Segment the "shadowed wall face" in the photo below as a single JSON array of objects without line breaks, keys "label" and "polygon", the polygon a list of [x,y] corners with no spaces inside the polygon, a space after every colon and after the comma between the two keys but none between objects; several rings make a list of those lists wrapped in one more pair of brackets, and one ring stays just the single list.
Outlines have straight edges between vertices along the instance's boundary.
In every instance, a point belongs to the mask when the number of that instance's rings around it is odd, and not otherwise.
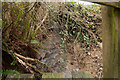
[{"label": "shadowed wall face", "polygon": [[[116,9],[112,7],[102,6],[102,14],[103,20],[102,24],[103,28],[103,60],[104,74],[104,78],[116,78],[120,77],[119,74],[120,71],[118,70],[120,69],[119,66],[120,66],[119,62],[120,50],[119,51],[120,47],[120,37],[119,33],[120,35],[120,29],[119,31],[120,25],[119,26],[120,22],[120,9]],[[117,6],[120,3],[116,3]]]}]

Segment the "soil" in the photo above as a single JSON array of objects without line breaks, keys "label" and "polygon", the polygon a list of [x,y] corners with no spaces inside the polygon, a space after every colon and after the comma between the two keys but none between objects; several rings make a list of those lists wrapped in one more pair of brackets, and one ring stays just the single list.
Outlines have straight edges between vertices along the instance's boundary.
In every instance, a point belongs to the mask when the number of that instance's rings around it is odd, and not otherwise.
[{"label": "soil", "polygon": [[66,75],[66,77],[71,78],[71,77],[70,73],[73,72],[87,71],[91,72],[91,74],[95,77],[99,78],[103,77],[103,66],[102,49],[99,47],[94,47],[89,51],[86,53],[80,46],[81,43],[77,43],[77,45],[73,46],[72,45],[73,49],[69,49],[69,52],[65,53],[66,52],[61,52],[60,47],[59,47],[61,39],[60,39],[61,37],[57,33],[53,31],[52,33],[48,34],[47,38],[45,42],[44,44],[43,42],[42,52],[41,56],[43,54],[45,54],[44,58],[41,61],[46,63],[52,70],[54,72],[64,72]]}]

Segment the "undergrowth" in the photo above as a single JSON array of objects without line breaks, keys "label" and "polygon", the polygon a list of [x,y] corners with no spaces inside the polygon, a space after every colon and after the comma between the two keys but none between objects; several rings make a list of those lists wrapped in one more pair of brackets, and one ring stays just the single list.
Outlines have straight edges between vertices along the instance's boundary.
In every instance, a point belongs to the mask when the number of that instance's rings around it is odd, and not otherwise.
[{"label": "undergrowth", "polygon": [[[2,20],[3,18],[2,27],[2,40],[3,38],[2,45],[2,50],[6,52],[11,55],[14,61],[10,64],[14,65],[14,62],[17,61],[19,62],[20,59],[19,58],[20,56],[14,54],[16,53],[22,56],[29,57],[36,59],[38,59],[38,55],[40,55],[39,51],[41,48],[41,43],[47,38],[48,38],[49,33],[54,30],[55,31],[60,35],[61,35],[61,42],[60,46],[59,46],[62,52],[68,52],[68,48],[72,45],[74,45],[78,43],[78,42],[82,43],[81,47],[85,49],[85,51],[90,50],[93,45],[95,46],[99,43],[97,42],[102,42],[101,37],[101,32],[99,32],[99,29],[101,21],[100,8],[101,10],[100,6],[96,5],[94,5],[86,7],[80,4],[72,3],[56,3],[58,4],[41,2],[29,3],[28,2],[24,3],[25,2],[18,3],[12,2],[14,3],[9,3],[3,2],[2,5]],[[5,75],[8,73],[17,73],[14,71],[9,70],[5,70],[7,71],[2,73]],[[24,59],[23,62],[27,63],[26,59],[25,61]],[[29,72],[32,70],[30,69],[27,71]]]}]

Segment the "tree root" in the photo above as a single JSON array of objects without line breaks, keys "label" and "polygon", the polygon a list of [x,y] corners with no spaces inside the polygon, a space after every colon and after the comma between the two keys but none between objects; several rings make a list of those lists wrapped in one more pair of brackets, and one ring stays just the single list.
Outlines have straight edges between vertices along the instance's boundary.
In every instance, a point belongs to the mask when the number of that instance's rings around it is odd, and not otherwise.
[{"label": "tree root", "polygon": [[[52,72],[52,71],[45,63],[41,62],[37,59],[29,58],[30,57],[25,57],[19,54],[15,53],[13,54],[15,55],[18,62],[25,67],[26,70],[33,74],[41,75],[46,71],[42,71],[42,68],[45,68],[46,70],[47,71]],[[35,65],[33,65],[27,61],[31,61],[35,64],[37,64]],[[37,65],[38,63],[39,65],[38,67]],[[40,68],[39,69],[39,67],[40,67]]]}]

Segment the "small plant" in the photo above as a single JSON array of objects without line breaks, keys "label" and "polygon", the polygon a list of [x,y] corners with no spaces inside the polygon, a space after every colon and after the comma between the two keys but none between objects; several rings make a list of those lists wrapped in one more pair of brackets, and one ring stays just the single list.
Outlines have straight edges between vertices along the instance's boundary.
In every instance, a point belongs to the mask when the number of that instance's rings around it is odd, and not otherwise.
[{"label": "small plant", "polygon": [[2,71],[2,79],[4,80],[5,77],[9,74],[13,75],[14,74],[20,74],[18,71],[14,70],[4,70],[6,71]]}]

